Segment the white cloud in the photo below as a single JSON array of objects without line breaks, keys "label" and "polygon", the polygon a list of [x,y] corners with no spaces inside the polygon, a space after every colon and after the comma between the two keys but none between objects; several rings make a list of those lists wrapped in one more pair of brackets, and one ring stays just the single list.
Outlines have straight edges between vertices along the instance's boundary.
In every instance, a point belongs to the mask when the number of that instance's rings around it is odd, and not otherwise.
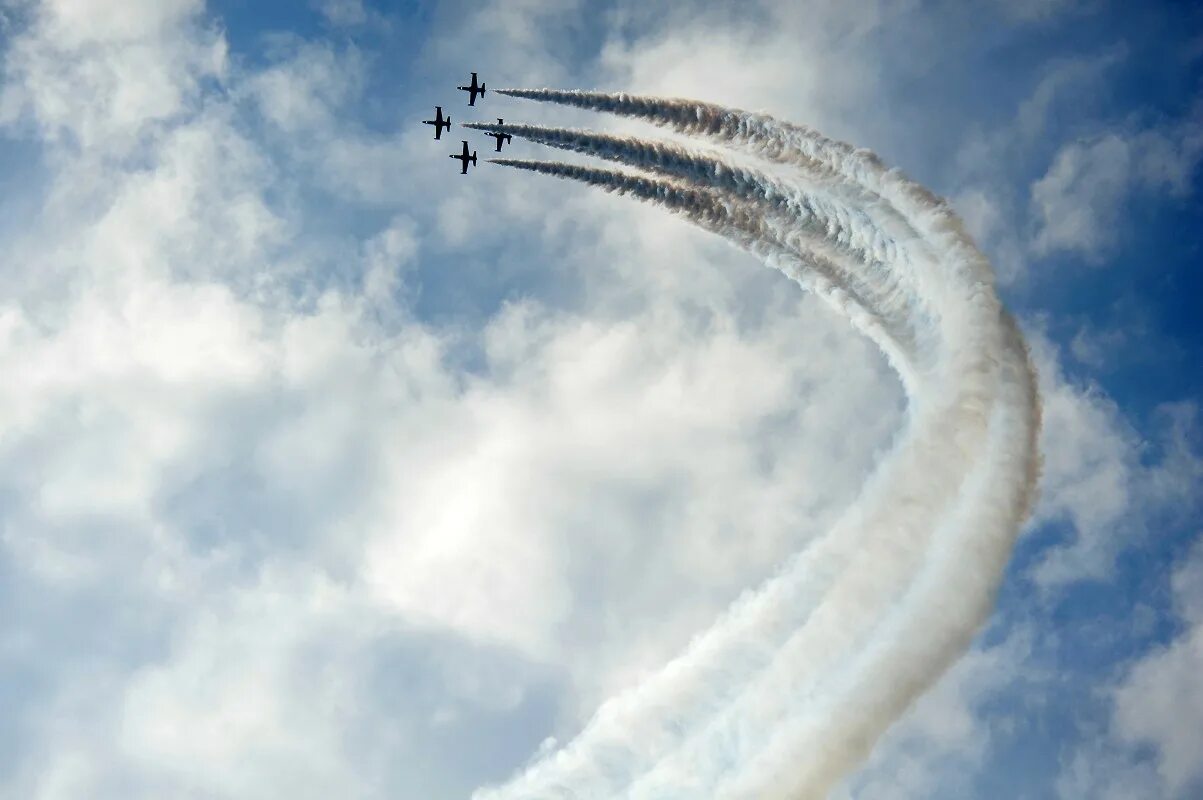
[{"label": "white cloud", "polygon": [[1191,508],[1203,477],[1203,459],[1196,448],[1192,405],[1165,405],[1162,410],[1162,440],[1156,444],[1162,452],[1159,459],[1149,458],[1150,443],[1144,442],[1125,420],[1117,405],[1095,385],[1068,380],[1050,343],[1037,333],[1029,335],[1041,381],[1044,416],[1041,449],[1043,461],[1040,502],[1035,512],[1035,523],[1058,521],[1069,522],[1073,531],[1068,544],[1051,549],[1034,569],[1033,577],[1047,589],[1078,580],[1096,580],[1108,577],[1117,557],[1126,548],[1139,546],[1148,534],[1145,520],[1154,513]]},{"label": "white cloud", "polygon": [[69,46],[94,41],[128,41],[156,36],[176,25],[182,19],[194,16],[203,9],[203,0],[133,0],[114,5],[96,0],[49,0],[41,5],[43,17],[51,35]]},{"label": "white cloud", "polygon": [[1199,691],[1199,677],[1203,664],[1203,544],[1198,542],[1174,572],[1172,582],[1174,605],[1184,630],[1166,646],[1142,657],[1132,668],[1115,694],[1114,734],[1124,742],[1151,744],[1156,749],[1158,772],[1171,796],[1183,796],[1187,787],[1203,785],[1203,765],[1199,758],[1199,731],[1203,729],[1203,696]]},{"label": "white cloud", "polygon": [[766,109],[787,119],[802,119],[825,130],[840,129],[876,85],[875,65],[862,57],[865,42],[879,26],[905,13],[903,8],[868,0],[845,3],[815,3],[803,6],[767,2],[738,8],[719,5],[701,9],[680,7],[647,24],[650,32],[633,23],[652,14],[625,3],[630,24],[606,40],[598,58],[608,83],[636,92],[667,96],[697,96],[739,108]]},{"label": "white cloud", "polygon": [[320,12],[330,24],[341,27],[351,27],[365,24],[374,17],[365,6],[362,0],[318,0],[315,4]]},{"label": "white cloud", "polygon": [[1077,361],[1096,370],[1104,370],[1107,365],[1132,337],[1125,328],[1116,328],[1100,330],[1090,326],[1083,326],[1074,336],[1069,345],[1069,351]]},{"label": "white cloud", "polygon": [[1196,167],[1203,154],[1203,127],[1195,120],[1189,120],[1166,130],[1151,129],[1134,133],[1108,133],[1093,139],[1070,143],[1059,151],[1045,175],[1031,186],[1032,205],[1036,228],[1031,243],[1034,254],[1045,256],[1060,251],[1076,252],[1092,261],[1098,261],[1117,241],[1122,231],[1124,211],[1132,193],[1141,190],[1164,189],[1178,196],[1190,192]]},{"label": "white cloud", "polygon": [[1005,733],[1012,720],[1002,713],[983,713],[983,706],[1001,691],[1011,686],[1030,655],[1030,633],[1020,628],[999,644],[970,651],[887,733],[861,770],[846,780],[837,797],[864,800],[968,796],[975,791],[972,780],[989,753],[996,737]]},{"label": "white cloud", "polygon": [[[11,46],[0,118],[25,130],[55,156],[41,223],[18,237],[0,308],[0,549],[30,583],[28,604],[86,605],[116,630],[110,648],[57,641],[30,615],[0,637],[0,662],[11,652],[57,668],[29,716],[12,716],[27,750],[0,792],[23,797],[390,796],[423,784],[426,796],[450,796],[509,772],[546,733],[571,734],[605,696],[652,669],[842,508],[898,425],[901,393],[868,347],[791,285],[685,225],[611,199],[486,170],[451,185],[422,125],[392,136],[357,127],[349,110],[362,99],[368,61],[315,43],[280,48],[265,67],[227,67],[224,41],[195,3],[51,3]],[[852,126],[879,86],[862,39],[898,12],[874,3],[825,3],[801,12],[766,3],[756,25],[665,24],[650,36],[630,33],[621,20],[657,16],[643,4],[626,3],[609,18],[598,74],[617,85],[756,105],[837,130]],[[1072,518],[1084,544],[1065,549],[1066,564],[1105,565],[1131,506],[1135,441],[1103,397],[1053,378],[1046,518]],[[581,4],[495,2],[428,45],[433,60],[474,52],[508,82],[566,83],[572,71],[555,55],[582,12]],[[1013,664],[990,650],[975,654],[917,711],[920,735],[959,764],[974,765],[989,743],[973,720],[974,704]],[[483,273],[538,277],[514,300],[438,324],[413,318],[427,280],[487,296]],[[1171,184],[1177,150],[1148,146],[1138,171],[1148,183]],[[362,3],[330,0],[318,6],[332,25],[362,25]],[[917,797],[941,774],[917,762],[902,780]],[[389,655],[399,641],[434,657],[419,681],[412,653]],[[374,665],[405,685],[389,695],[369,679]],[[967,204],[985,230],[996,224],[986,201]],[[529,706],[545,683],[556,685],[540,717]],[[241,116],[253,107],[266,133]]]},{"label": "white cloud", "polygon": [[[1025,165],[1033,159],[1047,159],[1044,149],[1052,136],[1061,136],[1064,129],[1080,129],[1107,95],[1107,76],[1130,57],[1127,47],[1119,45],[1088,55],[1060,56],[1041,70],[1039,80],[1006,121],[978,131],[969,130],[956,153],[953,200],[971,232],[991,256],[1003,283],[1016,282],[1028,276],[1031,257],[1028,185],[1016,186],[1016,177],[1025,173]],[[1006,3],[1006,10],[1012,12],[1069,4]]]},{"label": "white cloud", "polygon": [[1105,724],[1072,746],[1056,781],[1057,796],[1068,799],[1086,796],[1107,798],[1148,797],[1182,798],[1195,797],[1203,783],[1203,771],[1198,760],[1198,732],[1203,722],[1203,709],[1198,690],[1199,667],[1203,662],[1203,544],[1198,539],[1174,567],[1169,581],[1174,622],[1179,630],[1167,643],[1154,647],[1136,657],[1107,691],[1110,715]]},{"label": "white cloud", "polygon": [[[4,638],[33,662],[62,662],[38,702],[49,713],[13,715],[26,752],[2,791],[26,797],[388,794],[402,779],[382,765],[402,762],[438,796],[501,776],[529,753],[520,742],[574,729],[604,695],[661,663],[744,587],[762,576],[842,508],[897,425],[900,391],[868,347],[793,286],[689,228],[603,199],[511,182],[495,223],[475,226],[464,248],[500,247],[510,218],[540,223],[551,233],[532,270],[559,269],[581,277],[580,300],[556,311],[534,297],[489,311],[480,327],[438,327],[412,319],[421,274],[458,269],[446,243],[420,239],[441,172],[411,171],[405,193],[380,163],[402,143],[338,124],[337,110],[360,86],[351,60],[305,46],[219,92],[204,88],[214,63],[188,54],[225,52],[221,40],[187,10],[85,45],[58,35],[44,17],[15,44],[10,97],[55,157],[42,220],[13,243],[24,254],[0,310],[0,363],[8,377],[0,394],[0,491],[7,497],[0,545],[42,605],[85,596],[108,624],[138,611],[146,616],[102,653],[58,641],[32,617]],[[366,699],[349,687],[381,641],[424,641],[425,636],[471,653],[472,663],[402,697]],[[564,684],[540,720],[482,741],[476,773],[421,764],[440,724],[462,737],[482,715],[524,715],[539,680]],[[350,232],[311,226],[305,192],[333,187],[382,207],[385,221]],[[488,183],[463,184],[458,221],[498,210]],[[277,149],[240,115],[248,100],[295,142]],[[349,749],[344,737],[362,727],[381,745]],[[136,73],[108,74],[136,51],[149,60]],[[126,91],[146,101],[107,103]]]},{"label": "white cloud", "polygon": [[1046,255],[1057,250],[1074,250],[1097,257],[1103,248],[1112,244],[1132,170],[1130,143],[1117,135],[1109,135],[1088,144],[1071,144],[1060,151],[1046,174],[1032,186],[1032,197],[1039,223],[1033,246],[1037,254]]},{"label": "white cloud", "polygon": [[125,154],[160,124],[185,110],[198,97],[201,81],[224,75],[226,52],[225,39],[202,27],[198,15],[202,5],[192,0],[159,3],[148,0],[114,5],[86,0],[59,0],[37,6],[32,31],[16,38],[6,53],[5,66],[9,77],[0,96],[0,124],[31,120],[44,137],[55,140],[65,137],[87,152]]},{"label": "white cloud", "polygon": [[1099,798],[1103,800],[1123,800],[1136,797],[1152,798],[1165,796],[1164,788],[1155,771],[1150,765],[1138,762],[1129,752],[1102,744],[1097,744],[1074,753],[1063,766],[1053,787],[1058,798],[1073,800],[1084,797]]},{"label": "white cloud", "polygon": [[[1094,56],[1063,59],[1047,70],[1031,93],[1017,108],[1013,132],[1022,141],[1033,142],[1048,134],[1060,117],[1070,112],[1080,114],[1098,100],[1094,98],[1103,96],[1106,76],[1129,57],[1128,49],[1120,44]],[[1003,136],[1013,133],[1009,131]]]},{"label": "white cloud", "polygon": [[[167,663],[148,666],[133,674],[125,689],[116,730],[118,752],[136,768],[175,785],[192,788],[190,793],[238,796],[282,792],[294,797],[322,797],[354,779],[339,739],[341,717],[354,713],[354,664],[347,661],[347,640],[363,634],[354,616],[339,607],[346,604],[338,588],[313,579],[293,585],[268,574],[262,584],[236,594],[192,620]],[[308,664],[297,651],[306,647],[314,648],[316,657]]]},{"label": "white cloud", "polygon": [[323,132],[337,122],[334,115],[358,98],[364,78],[364,66],[354,51],[339,54],[328,46],[298,42],[293,52],[260,72],[251,75],[247,81],[250,94],[267,120],[289,135],[302,135],[317,129]]}]

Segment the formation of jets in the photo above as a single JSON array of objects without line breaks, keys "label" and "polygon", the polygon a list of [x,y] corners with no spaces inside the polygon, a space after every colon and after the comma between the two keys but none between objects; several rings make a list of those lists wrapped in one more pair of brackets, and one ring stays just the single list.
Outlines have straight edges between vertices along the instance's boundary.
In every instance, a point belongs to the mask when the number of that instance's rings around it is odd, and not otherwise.
[{"label": "formation of jets", "polygon": [[[444,130],[450,131],[451,125],[451,117],[443,115],[443,106],[436,106],[434,119],[428,120],[421,120],[423,124],[434,126],[434,140],[441,140],[441,135]],[[478,97],[482,97],[486,91],[486,84],[478,82],[478,74],[472,71],[470,84],[466,86],[458,86],[457,89],[468,92],[469,98],[468,106],[474,106]],[[462,140],[462,152],[457,154],[453,153],[449,157],[461,161],[461,174],[467,174],[469,165],[476,166],[477,162],[477,156],[476,151],[469,151],[469,146],[467,140]],[[512,142],[512,135],[498,131],[486,131],[485,136],[495,139],[495,152],[500,152],[504,144]],[[500,127],[505,121],[501,118],[497,118],[497,123]]]}]

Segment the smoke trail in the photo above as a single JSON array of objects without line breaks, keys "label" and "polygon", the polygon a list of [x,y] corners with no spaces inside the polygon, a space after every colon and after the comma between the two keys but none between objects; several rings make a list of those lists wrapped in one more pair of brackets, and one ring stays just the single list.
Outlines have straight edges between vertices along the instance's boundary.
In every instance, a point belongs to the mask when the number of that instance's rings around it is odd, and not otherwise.
[{"label": "smoke trail", "polygon": [[1035,451],[1040,413],[1027,352],[1017,330],[996,299],[988,265],[942,200],[885,167],[871,154],[771,118],[689,101],[542,90],[504,90],[510,94],[636,116],[747,151],[759,158],[796,167],[797,179],[787,185],[722,158],[663,143],[530,126],[503,126],[508,132],[651,171],[652,177],[564,164],[500,160],[496,163],[571,179],[661,205],[759,255],[835,306],[880,346],[902,377],[909,399],[907,427],[843,519],[795,556],[760,588],[741,599],[654,678],[606,703],[576,740],[500,788],[478,792],[478,798],[820,797],[864,756],[881,732],[960,654],[987,613],[1016,532],[1031,506],[1038,466]]},{"label": "smoke trail", "polygon": [[[754,149],[759,156],[772,161],[795,162],[807,168],[817,177],[844,177],[852,179],[854,185],[845,187],[851,191],[872,189],[882,174],[889,172],[874,153],[826,137],[810,127],[779,121],[769,116],[692,100],[645,97],[623,93],[608,93],[545,89],[502,89],[499,94],[617,114],[672,128],[686,135],[703,136],[728,144],[736,144]],[[913,192],[926,203],[941,204],[941,200],[918,184],[908,182],[907,190]]]},{"label": "smoke trail", "polygon": [[788,246],[789,232],[779,237],[765,212],[706,188],[691,187],[679,182],[652,179],[620,172],[557,163],[508,159],[489,159],[490,163],[581,181],[613,193],[633,195],[644,201],[656,203],[689,219],[696,224],[731,239],[744,248],[760,256],[846,317],[859,330],[877,343],[907,386],[914,380],[911,352],[900,345],[882,318],[856,291],[840,285],[837,275],[841,271],[835,264],[841,255],[827,243],[811,239],[804,261],[797,248]]},{"label": "smoke trail", "polygon": [[[914,352],[913,341],[919,334],[913,320],[931,311],[914,307],[915,294],[905,290],[884,263],[901,258],[898,242],[878,234],[864,213],[827,198],[821,193],[788,186],[768,176],[733,164],[718,157],[694,153],[672,144],[589,132],[524,125],[494,125],[469,122],[463,127],[501,131],[554,147],[593,155],[637,166],[667,176],[698,182],[767,207],[761,214],[776,220],[781,214],[788,218],[773,227],[781,237],[806,240],[806,249],[824,252],[831,267],[838,272],[837,282],[856,297],[891,333],[898,344]],[[861,277],[870,270],[874,274],[871,280]]]},{"label": "smoke trail", "polygon": [[971,267],[979,280],[992,284],[992,270],[963,229],[958,218],[941,198],[894,170],[887,169],[875,153],[828,138],[806,126],[779,121],[767,115],[747,112],[692,100],[645,97],[627,94],[544,89],[505,89],[501,94],[611,113],[643,120],[687,135],[704,136],[717,143],[739,147],[767,161],[792,165],[802,170],[816,187],[836,187],[864,205],[861,210],[886,214],[876,224],[903,223],[903,236],[909,230],[930,240],[945,238],[942,249],[962,268]]}]

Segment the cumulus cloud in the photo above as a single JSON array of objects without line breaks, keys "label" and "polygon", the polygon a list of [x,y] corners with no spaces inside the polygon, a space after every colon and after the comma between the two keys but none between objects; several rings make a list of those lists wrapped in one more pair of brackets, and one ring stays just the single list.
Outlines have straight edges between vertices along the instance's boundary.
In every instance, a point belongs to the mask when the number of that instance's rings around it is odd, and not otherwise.
[{"label": "cumulus cloud", "polygon": [[834,797],[873,800],[968,796],[975,792],[974,775],[1012,721],[985,709],[992,700],[1011,687],[1030,656],[1030,632],[1019,629],[998,644],[973,650],[957,663],[929,693],[925,695],[887,735],[859,772],[847,780]]},{"label": "cumulus cloud", "polygon": [[1203,548],[1195,534],[1194,541],[1174,567],[1168,580],[1171,604],[1167,614],[1175,632],[1165,642],[1134,658],[1104,691],[1109,703],[1106,718],[1091,726],[1090,735],[1074,745],[1063,760],[1055,785],[1057,796],[1069,799],[1084,796],[1111,798],[1138,797],[1188,798],[1196,796],[1203,780],[1198,758],[1197,732],[1203,721],[1203,711],[1198,698],[1198,670],[1203,654]]},{"label": "cumulus cloud", "polygon": [[1187,787],[1203,785],[1203,766],[1199,760],[1198,730],[1203,729],[1203,699],[1198,690],[1199,668],[1203,661],[1203,543],[1197,542],[1175,570],[1171,583],[1174,605],[1182,630],[1168,645],[1142,657],[1132,668],[1115,693],[1114,733],[1124,742],[1152,745],[1155,749],[1159,775],[1172,796],[1183,796]]},{"label": "cumulus cloud", "polygon": [[[488,307],[480,328],[422,322],[412,315],[433,272],[452,273],[466,252],[422,236],[436,173],[417,173],[426,194],[367,182],[371,158],[346,156],[364,175],[336,184],[323,156],[396,146],[331,120],[356,84],[354,64],[329,50],[298,48],[218,89],[223,41],[191,5],[147,25],[89,40],[64,34],[48,6],[13,43],[6,86],[8,123],[52,154],[41,220],[10,244],[23,255],[0,310],[0,362],[9,377],[0,393],[4,564],[23,576],[6,600],[36,609],[3,634],[4,670],[59,664],[5,719],[3,736],[23,743],[3,791],[25,796],[258,796],[285,788],[312,797],[349,787],[424,786],[437,797],[504,776],[550,732],[572,731],[603,696],[665,660],[726,603],[840,510],[897,424],[901,395],[867,347],[809,299],[767,302],[781,287],[730,251],[675,228],[606,219],[604,202],[527,193],[505,211],[562,230],[542,258],[588,277],[590,289],[575,307],[555,311],[534,298]],[[334,187],[384,206],[383,216],[348,233],[310,225],[310,194]],[[413,674],[420,691],[361,697],[352,687],[367,671]],[[55,613],[87,603],[106,639],[82,638]],[[454,757],[484,719],[497,720],[466,770]],[[490,197],[465,188],[464,215],[485,219]],[[503,240],[498,224],[477,227],[466,248]],[[854,438],[841,433],[854,417],[871,419]],[[274,131],[304,134],[294,146],[277,145]],[[639,274],[630,264],[661,261],[661,274]],[[540,687],[557,680],[569,688],[545,698]],[[419,669],[416,648],[440,655]],[[151,61],[131,71],[130,50]],[[129,91],[146,102],[107,102]],[[270,126],[247,123],[248,107]]]},{"label": "cumulus cloud", "polygon": [[[510,773],[549,735],[570,737],[603,699],[659,666],[736,595],[833,519],[898,428],[902,393],[870,350],[812,300],[799,299],[749,260],[675,222],[664,224],[612,200],[481,173],[449,193],[424,129],[385,134],[355,122],[371,62],[333,44],[290,42],[264,54],[265,65],[231,66],[220,24],[199,2],[90,3],[44,2],[8,34],[0,122],[47,157],[37,225],[7,234],[0,333],[0,571],[5,576],[0,637],[0,794],[26,797],[397,796],[459,796]],[[559,57],[583,11],[580,3],[496,2],[439,35],[423,53],[441,68],[471,50],[511,82],[578,84],[583,73],[620,85],[766,107],[890,148],[889,138],[865,122],[880,88],[872,32],[898,20],[890,3],[820,4],[800,11],[765,2],[742,26],[663,19],[643,3],[621,3],[599,23],[598,61],[586,70]],[[1188,447],[1153,478],[1139,460],[1140,441],[1097,390],[1061,377],[1045,386],[1057,402],[1044,519],[1073,519],[1083,542],[1049,558],[1049,585],[1104,571],[1153,481],[1180,488],[1193,462]],[[1022,643],[976,653],[916,710],[914,738],[969,769],[990,747],[980,702],[1023,657]],[[1178,186],[1189,137],[1174,131],[1155,141],[1124,134],[1130,153],[1124,186]],[[1040,196],[1056,206],[1076,198],[1092,139]],[[917,796],[949,775],[913,744],[904,781]],[[363,25],[368,4],[335,0],[316,5],[333,27]],[[1127,720],[1132,741],[1170,741],[1149,720]],[[981,203],[982,228],[1010,223]],[[651,21],[652,36],[635,35],[630,20]],[[1183,768],[1167,754],[1165,779]],[[886,787],[881,768],[864,785]]]},{"label": "cumulus cloud", "polygon": [[[1130,56],[1126,47],[1116,46],[1088,55],[1061,56],[1038,71],[1039,77],[1023,100],[999,122],[981,130],[970,130],[959,145],[955,160],[953,200],[973,235],[990,252],[1001,280],[1013,284],[1029,276],[1031,255],[1028,213],[1029,187],[1025,184],[1016,185],[1028,162],[1039,159],[1039,168],[1043,173],[1048,156],[1044,151],[1048,141],[1068,127],[1072,131],[1087,123],[1105,95],[1106,78]],[[1023,4],[1008,4],[1008,8],[1021,9]]]},{"label": "cumulus cloud", "polygon": [[198,98],[202,80],[220,78],[226,69],[225,39],[206,28],[200,14],[204,4],[191,0],[157,3],[148,0],[121,4],[117,7],[81,0],[59,0],[34,6],[32,26],[5,53],[7,79],[0,97],[0,123],[28,121],[48,140],[68,139],[83,149],[98,153],[126,154],[159,124],[182,112]]},{"label": "cumulus cloud", "polygon": [[1041,448],[1044,462],[1041,502],[1036,511],[1037,523],[1065,521],[1071,524],[1072,538],[1068,544],[1050,549],[1033,573],[1037,582],[1049,588],[1081,580],[1095,580],[1107,577],[1121,551],[1140,544],[1149,533],[1144,520],[1159,512],[1180,518],[1194,508],[1203,476],[1203,462],[1195,420],[1197,410],[1193,404],[1167,404],[1160,409],[1161,441],[1146,443],[1126,421],[1116,403],[1094,384],[1068,379],[1048,339],[1037,336],[1034,340],[1046,421]]},{"label": "cumulus cloud", "polygon": [[1180,197],[1190,192],[1196,167],[1203,152],[1203,126],[1193,119],[1165,130],[1153,129],[1130,133],[1108,133],[1092,139],[1067,144],[1057,154],[1045,175],[1031,185],[1031,197],[1035,229],[1031,242],[1033,253],[1044,256],[1059,252],[1076,253],[1096,264],[1106,252],[1117,243],[1121,230],[1121,216],[1133,192],[1163,190]]}]

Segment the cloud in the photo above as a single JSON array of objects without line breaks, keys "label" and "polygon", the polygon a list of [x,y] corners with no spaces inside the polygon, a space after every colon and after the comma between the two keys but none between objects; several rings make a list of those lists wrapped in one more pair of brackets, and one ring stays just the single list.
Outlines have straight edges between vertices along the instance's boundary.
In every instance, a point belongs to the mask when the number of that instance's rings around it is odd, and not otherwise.
[{"label": "cloud", "polygon": [[1194,173],[1203,151],[1203,128],[1197,120],[1192,119],[1164,130],[1152,129],[1131,133],[1107,133],[1091,139],[1068,144],[1058,152],[1045,175],[1031,185],[1031,198],[1035,228],[1030,247],[1036,255],[1046,256],[1059,252],[1077,253],[1091,263],[1099,263],[1104,255],[1120,241],[1124,209],[1134,192],[1164,190],[1175,196],[1184,196],[1191,191]]},{"label": "cloud", "polygon": [[1160,409],[1161,440],[1156,443],[1156,456],[1125,419],[1118,406],[1095,385],[1073,381],[1065,375],[1055,350],[1046,339],[1038,335],[1032,337],[1044,404],[1045,425],[1041,447],[1044,463],[1040,500],[1035,517],[1036,524],[1067,520],[1072,528],[1070,543],[1050,549],[1036,566],[1032,577],[1048,589],[1076,581],[1104,579],[1109,575],[1117,557],[1127,548],[1138,547],[1150,533],[1145,521],[1161,513],[1180,515],[1193,507],[1203,476],[1203,456],[1200,452],[1193,404],[1167,404]]},{"label": "cloud", "polygon": [[361,0],[315,0],[315,4],[319,11],[331,25],[339,27],[353,27],[363,25],[376,17],[364,4]]},{"label": "cloud", "polygon": [[1127,47],[1119,44],[1092,56],[1066,58],[1045,71],[1030,95],[1019,104],[1015,114],[1014,129],[1019,139],[1029,144],[1057,128],[1058,119],[1071,114],[1080,115],[1105,94],[1105,79],[1120,65],[1131,57]]},{"label": "cloud", "polygon": [[[7,233],[0,313],[0,615],[11,621],[0,634],[0,794],[24,797],[261,797],[272,793],[455,796],[511,773],[548,734],[569,738],[603,699],[658,667],[746,586],[760,579],[843,509],[899,425],[901,393],[870,349],[823,309],[730,248],[602,197],[488,173],[449,191],[422,125],[383,134],[360,120],[373,63],[327,42],[281,45],[262,66],[230,60],[219,22],[197,2],[59,3],[36,5],[31,26],[8,29],[0,120],[47,161],[35,224]],[[906,27],[886,4],[822,4],[794,10],[766,3],[747,26],[667,20],[640,35],[623,21],[660,19],[646,4],[620,3],[582,28],[579,3],[500,2],[433,37],[421,55],[439,68],[472,51],[512,83],[589,83],[583,76],[767,107],[890,148],[896,124],[871,126],[886,77],[873,32]],[[1097,390],[1061,381],[1066,438],[1046,517],[1081,521],[1083,540],[1119,540],[1146,493],[1137,437]],[[1023,656],[974,655],[922,709],[924,734],[967,771],[990,758],[978,699]],[[1186,136],[1171,135],[1132,162],[1138,185],[1171,186]],[[905,781],[915,792],[948,779],[915,751]],[[360,25],[357,3],[322,4],[330,25]],[[1073,545],[1050,580],[1077,580]],[[1126,484],[1128,511],[1112,510],[1106,493]],[[1169,491],[1192,462],[1184,454],[1180,469],[1157,471]],[[1156,741],[1161,732],[1133,722],[1133,741]]]},{"label": "cloud", "polygon": [[[1166,648],[1155,647],[1137,659],[1117,685],[1113,672],[1100,675],[1066,642],[1053,621],[1059,614],[1083,612],[1062,599],[1086,581],[1120,593],[1134,590],[1115,584],[1119,558],[1145,558],[1181,524],[1192,524],[1203,476],[1195,409],[1192,403],[1166,404],[1157,411],[1159,440],[1147,443],[1126,423],[1118,407],[1098,387],[1069,379],[1059,365],[1054,348],[1036,325],[1029,332],[1040,376],[1045,416],[1041,499],[1025,543],[1039,552],[1022,580],[1034,580],[1041,602],[1012,604],[969,654],[888,733],[862,770],[842,787],[849,797],[961,797],[1002,785],[993,770],[1004,769],[1014,755],[1015,739],[1049,737],[1048,731],[1029,731],[1033,717],[1055,730],[1051,741],[1065,750],[1054,779],[1060,797],[1132,797],[1181,796],[1190,779],[1183,760],[1196,725],[1187,699],[1180,729],[1175,715],[1157,711],[1195,679],[1186,664],[1193,655],[1195,621]],[[1145,647],[1146,626],[1158,600],[1141,591],[1137,610],[1087,612],[1110,637],[1132,637],[1124,646]],[[1174,572],[1174,603],[1183,622],[1197,616],[1198,546]],[[1163,738],[1178,760],[1159,772],[1139,750]],[[1049,525],[1068,522],[1069,541],[1049,541]],[[1059,704],[1068,691],[1074,697],[1064,718]],[[1041,766],[1028,764],[1035,775]]]},{"label": "cloud", "polygon": [[1071,800],[1085,796],[1101,798],[1105,800],[1120,800],[1133,797],[1155,797],[1164,796],[1164,789],[1154,769],[1135,758],[1131,753],[1101,745],[1077,752],[1067,760],[1054,785],[1056,797]]},{"label": "cloud", "polygon": [[1171,583],[1174,605],[1182,630],[1168,645],[1142,657],[1133,666],[1115,694],[1114,735],[1126,743],[1151,745],[1155,748],[1158,773],[1171,796],[1184,796],[1187,787],[1203,785],[1203,767],[1198,760],[1198,732],[1203,726],[1203,700],[1198,692],[1199,666],[1203,661],[1203,544],[1198,541],[1174,571]]},{"label": "cloud", "polygon": [[365,67],[355,51],[337,52],[328,45],[297,42],[291,47],[282,44],[283,52],[266,68],[249,76],[244,88],[264,118],[286,135],[295,136],[317,133],[325,135],[337,124],[336,114],[356,101],[363,89]]},{"label": "cloud", "polygon": [[[10,120],[51,155],[39,221],[10,242],[19,253],[0,312],[0,361],[8,377],[0,394],[0,490],[5,498],[0,561],[23,578],[1,601],[35,609],[4,634],[3,666],[56,664],[7,715],[2,736],[22,744],[3,791],[25,796],[261,796],[282,786],[316,795],[356,785],[364,795],[422,781],[436,797],[503,777],[550,732],[571,732],[604,696],[661,663],[735,596],[826,523],[848,499],[896,427],[901,400],[881,361],[818,305],[724,246],[589,199],[512,184],[499,224],[478,226],[465,247],[505,248],[505,213],[559,230],[542,250],[520,252],[523,270],[568,272],[586,287],[575,301],[553,309],[538,296],[488,306],[481,322],[437,325],[412,315],[439,275],[455,276],[468,257],[427,234],[436,171],[411,172],[411,191],[398,192],[373,156],[397,143],[335,121],[357,85],[353,64],[334,51],[301,47],[259,69],[219,72],[207,56],[225,51],[221,36],[186,9],[101,44],[60,37],[42,15],[15,41],[6,93],[19,101]],[[406,669],[420,646],[443,654],[417,692],[358,696],[342,680]],[[350,228],[321,224],[314,197],[331,216],[345,211],[326,194],[332,185],[382,206]],[[495,719],[467,773],[454,758],[476,726]],[[464,215],[485,219],[493,198],[479,187],[465,187]],[[85,606],[97,620],[98,642],[69,621]],[[106,101],[125,91],[152,99],[114,108]],[[111,76],[135,51],[151,61]],[[851,437],[841,433],[854,418],[872,420]],[[380,744],[345,749],[346,735]],[[272,131],[305,134],[283,145]],[[567,687],[539,700],[548,681]]]},{"label": "cloud", "polygon": [[160,3],[149,0],[134,0],[117,8],[112,8],[87,0],[50,0],[40,5],[41,19],[51,37],[68,46],[73,46],[91,42],[126,42],[155,37],[174,28],[181,20],[196,16],[203,8],[203,0],[166,0]]},{"label": "cloud", "polygon": [[159,3],[139,0],[114,8],[84,0],[59,0],[35,6],[31,30],[15,39],[5,55],[6,80],[0,99],[0,123],[11,124],[28,121],[48,140],[66,139],[95,154],[125,154],[159,125],[183,111],[198,98],[203,79],[219,79],[225,72],[226,46],[223,38],[202,26],[200,14],[203,4],[189,0]]},{"label": "cloud", "polygon": [[[1036,65],[1033,84],[1013,110],[1002,106],[996,120],[989,116],[975,121],[959,140],[952,170],[952,199],[976,239],[991,256],[1000,280],[1005,284],[1019,283],[1030,275],[1029,182],[1025,178],[1034,162],[1042,172],[1046,167],[1048,143],[1068,130],[1077,130],[1090,123],[1107,91],[1106,77],[1131,57],[1126,47],[1113,46],[1100,51],[1083,55],[1058,53],[1053,61]],[[1009,10],[1023,10],[1024,4],[1006,4]]]},{"label": "cloud", "polygon": [[1175,564],[1168,581],[1172,605],[1168,615],[1177,632],[1166,642],[1143,652],[1126,665],[1116,680],[1100,692],[1108,702],[1101,722],[1070,749],[1055,783],[1059,797],[1072,798],[1086,796],[1111,798],[1138,797],[1186,798],[1195,796],[1203,780],[1197,756],[1197,732],[1203,721],[1203,710],[1197,698],[1198,665],[1203,653],[1203,549],[1196,533],[1194,543]]},{"label": "cloud", "polygon": [[971,650],[888,732],[861,770],[846,780],[834,797],[867,800],[969,796],[977,790],[974,781],[1000,738],[1005,738],[1010,721],[993,712],[995,697],[1013,686],[1021,669],[1027,671],[1029,678],[1035,677],[1027,664],[1031,655],[1031,632],[1019,628],[1000,643]]}]

